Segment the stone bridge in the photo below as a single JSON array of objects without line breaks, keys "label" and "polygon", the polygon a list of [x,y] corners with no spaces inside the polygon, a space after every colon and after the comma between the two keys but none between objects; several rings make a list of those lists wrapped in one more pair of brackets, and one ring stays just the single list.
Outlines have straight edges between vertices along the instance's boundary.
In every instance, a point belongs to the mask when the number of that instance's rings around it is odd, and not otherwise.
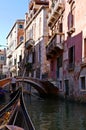
[{"label": "stone bridge", "polygon": [[[29,84],[31,84],[31,86],[35,88],[39,93],[41,95],[58,95],[58,90],[59,92],[58,88],[48,81],[46,80],[47,81],[43,80],[42,80],[34,78],[24,77],[25,78],[21,77],[17,77],[17,82],[23,82],[21,83],[25,82]],[[11,83],[11,78],[8,78],[0,80],[0,87],[4,88],[5,87]]]}]

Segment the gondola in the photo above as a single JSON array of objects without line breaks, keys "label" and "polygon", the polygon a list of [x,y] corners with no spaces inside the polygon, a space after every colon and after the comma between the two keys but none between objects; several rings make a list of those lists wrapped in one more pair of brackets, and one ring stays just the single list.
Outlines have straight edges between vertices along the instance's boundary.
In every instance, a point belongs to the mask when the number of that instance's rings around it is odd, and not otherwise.
[{"label": "gondola", "polygon": [[[10,102],[7,103],[0,111],[0,117],[2,117],[5,113],[11,109],[12,105],[14,105],[14,104],[18,99],[20,96],[20,88],[15,91],[15,92],[15,96],[13,97],[14,96],[10,96],[12,97],[10,101]],[[14,95],[14,94],[12,94],[10,95]]]},{"label": "gondola", "polygon": [[7,92],[7,91],[0,87],[0,98],[3,98]]},{"label": "gondola", "polygon": [[[10,130],[12,129],[17,130],[35,130],[34,126],[27,111],[24,101],[23,93],[22,89],[18,90],[17,91],[17,92],[14,97],[15,100],[16,98],[15,103],[13,99],[11,100],[9,104],[5,107],[3,107],[5,108],[1,110],[3,114],[0,113],[2,117],[4,113],[3,111],[4,109],[6,114],[6,110],[8,110],[8,109],[10,105],[11,110],[7,111],[7,115],[8,117],[6,124],[4,124],[2,123],[0,130],[7,130],[5,129]],[[20,92],[19,94],[18,96],[18,92]]]}]

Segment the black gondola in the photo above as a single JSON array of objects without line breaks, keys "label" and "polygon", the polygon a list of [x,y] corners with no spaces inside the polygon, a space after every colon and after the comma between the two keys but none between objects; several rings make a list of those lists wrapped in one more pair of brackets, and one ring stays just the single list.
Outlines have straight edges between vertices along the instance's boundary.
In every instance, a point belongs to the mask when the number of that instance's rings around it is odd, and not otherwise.
[{"label": "black gondola", "polygon": [[[3,127],[3,122],[1,127],[0,130],[3,130],[8,129],[9,130],[9,128],[12,129],[9,127],[15,127],[14,130],[18,128],[18,130],[19,130],[20,127],[20,130],[35,130],[35,129],[28,113],[25,105],[24,100],[22,89],[18,89],[20,90],[16,90],[18,91],[16,92],[14,97],[6,107],[4,107],[4,109],[1,110],[3,114],[4,114],[3,110],[5,110],[5,113],[7,109],[8,111],[8,108],[13,108],[10,110],[10,114],[11,113],[7,122]],[[15,103],[13,99],[17,99],[15,101]],[[20,92],[19,94],[18,96],[18,92]],[[9,113],[8,114],[9,116]],[[2,117],[2,114],[1,115]]]},{"label": "black gondola", "polygon": [[8,92],[4,89],[0,87],[0,98],[4,97],[6,95],[4,94]]}]

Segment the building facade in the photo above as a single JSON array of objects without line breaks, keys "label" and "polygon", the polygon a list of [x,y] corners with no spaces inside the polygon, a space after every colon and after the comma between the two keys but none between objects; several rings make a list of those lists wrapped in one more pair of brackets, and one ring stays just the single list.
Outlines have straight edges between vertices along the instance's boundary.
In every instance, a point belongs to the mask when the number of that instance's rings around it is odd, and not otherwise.
[{"label": "building facade", "polygon": [[63,24],[63,20],[64,20],[63,16],[65,9],[65,1],[61,0],[55,1],[57,0],[52,0],[54,1],[50,1],[49,4],[49,12],[47,22],[48,25],[50,30],[49,31],[49,37],[50,37],[46,47],[46,54],[48,61],[49,59],[50,65],[50,77],[52,81],[58,88],[59,86],[59,89],[62,89],[63,72],[63,64],[62,66],[63,59],[64,43],[64,37]]},{"label": "building facade", "polygon": [[[9,67],[9,69],[11,73],[15,73],[17,75],[22,75],[22,70],[24,71],[25,69],[25,76],[27,76],[42,79],[46,79],[46,78],[54,83],[59,89],[59,91],[62,96],[77,97],[84,96],[85,98],[86,92],[86,27],[85,29],[86,22],[85,5],[86,1],[84,0],[83,0],[82,4],[81,1],[75,0],[54,0],[50,1],[46,0],[40,1],[42,0],[31,0],[29,3],[28,12],[25,16],[25,23],[23,20],[22,23],[24,25],[24,29],[19,29],[19,26],[22,27],[20,21],[21,20],[17,21],[10,32],[7,37],[9,51],[8,49],[7,54],[7,63]],[[23,39],[23,35],[24,37],[24,42]]]},{"label": "building facade", "polygon": [[0,49],[0,79],[4,78],[5,73],[4,75],[3,71],[3,66],[6,65],[6,49]]},{"label": "building facade", "polygon": [[49,2],[46,0],[43,1],[39,0],[40,1],[36,0],[37,1],[31,0],[29,4],[29,10],[28,12],[30,13],[26,13],[25,24],[25,50],[26,54],[25,52],[27,71],[25,72],[27,72],[27,76],[32,76],[32,77],[41,79],[49,77],[48,76],[48,72],[49,68],[48,66],[48,62],[46,58],[46,44],[48,40],[48,29],[47,22],[48,8]]},{"label": "building facade", "polygon": [[18,65],[20,61],[21,63],[21,59],[22,60],[24,56],[23,57],[24,51],[24,20],[20,19],[16,21],[9,33],[6,39],[7,39],[7,47],[8,45],[7,50],[7,55],[6,53],[7,58],[6,63],[8,67],[8,72],[10,76],[19,75],[20,72],[19,71]]},{"label": "building facade", "polygon": [[60,94],[63,95],[64,95],[72,97],[78,97],[82,96],[86,94],[86,31],[85,24],[86,26],[85,18],[86,20],[85,10],[85,6],[84,6],[86,2],[85,0],[81,3],[81,1],[75,0],[53,0],[49,2],[49,12],[48,16],[47,23],[50,29],[49,31],[50,39],[47,44],[46,49],[46,54],[48,61],[49,59],[51,69],[50,74],[51,79],[56,82],[57,86],[58,88],[59,86]]}]

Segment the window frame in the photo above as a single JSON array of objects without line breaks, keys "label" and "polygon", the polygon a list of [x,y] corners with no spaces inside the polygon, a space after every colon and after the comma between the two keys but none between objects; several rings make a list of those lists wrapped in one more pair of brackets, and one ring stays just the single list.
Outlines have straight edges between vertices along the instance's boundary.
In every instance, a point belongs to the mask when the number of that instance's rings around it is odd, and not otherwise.
[{"label": "window frame", "polygon": [[69,60],[69,68],[74,68],[75,62],[75,46],[71,46],[73,47],[70,47],[68,51],[69,51],[68,54],[69,59],[68,57]]},{"label": "window frame", "polygon": [[[80,88],[81,90],[85,90],[86,92],[86,86],[85,88],[86,84],[86,79],[85,75],[84,75],[80,77]],[[82,78],[84,78],[84,88],[82,85]]]}]

